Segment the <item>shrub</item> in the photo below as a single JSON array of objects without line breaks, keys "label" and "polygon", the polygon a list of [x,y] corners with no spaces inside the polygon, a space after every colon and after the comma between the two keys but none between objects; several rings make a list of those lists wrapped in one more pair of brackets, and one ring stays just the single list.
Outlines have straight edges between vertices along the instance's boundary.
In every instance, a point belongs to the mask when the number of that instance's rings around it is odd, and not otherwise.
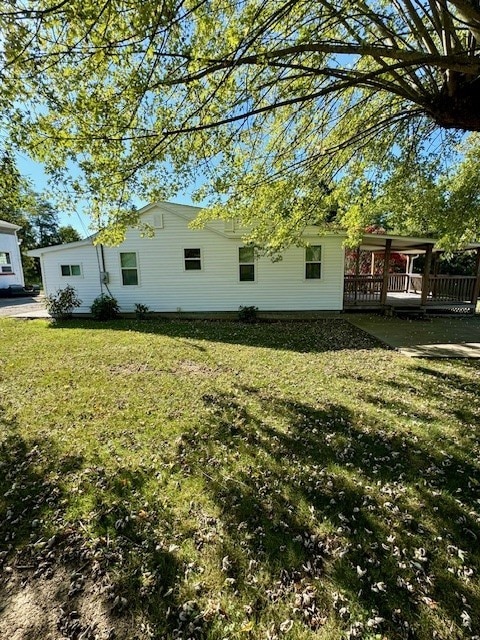
[{"label": "shrub", "polygon": [[93,302],[91,306],[91,312],[94,319],[97,320],[104,321],[114,319],[118,316],[119,310],[119,306],[117,301],[114,297],[104,294],[100,294]]},{"label": "shrub", "polygon": [[82,305],[82,301],[78,297],[76,290],[71,285],[67,285],[64,289],[60,289],[54,294],[49,295],[45,297],[45,305],[50,315],[56,319],[65,319],[70,318],[74,309]]},{"label": "shrub", "polygon": [[136,317],[138,320],[142,320],[146,319],[147,315],[150,311],[148,306],[140,303],[135,303],[135,313]]},{"label": "shrub", "polygon": [[258,308],[255,306],[239,306],[238,318],[240,322],[249,323],[255,323],[257,320],[257,316]]}]

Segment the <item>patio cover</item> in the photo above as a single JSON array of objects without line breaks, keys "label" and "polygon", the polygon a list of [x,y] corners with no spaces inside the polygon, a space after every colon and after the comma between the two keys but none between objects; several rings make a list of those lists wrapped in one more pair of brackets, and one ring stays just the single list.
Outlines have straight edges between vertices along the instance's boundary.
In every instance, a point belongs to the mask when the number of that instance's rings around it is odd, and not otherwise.
[{"label": "patio cover", "polygon": [[[387,245],[387,241],[391,240],[391,252],[406,254],[421,254],[426,252],[429,246],[431,247],[433,252],[444,252],[443,248],[435,248],[436,239],[428,238],[409,237],[386,234],[364,234],[359,249],[374,252],[381,252],[385,251]],[[463,246],[461,251],[471,250],[480,248],[480,243],[473,243]]]}]

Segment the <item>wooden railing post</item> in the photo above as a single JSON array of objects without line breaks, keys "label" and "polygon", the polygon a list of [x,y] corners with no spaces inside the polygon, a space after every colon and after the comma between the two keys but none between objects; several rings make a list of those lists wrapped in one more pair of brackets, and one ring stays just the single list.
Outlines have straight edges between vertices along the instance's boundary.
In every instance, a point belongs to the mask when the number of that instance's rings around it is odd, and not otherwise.
[{"label": "wooden railing post", "polygon": [[437,294],[437,290],[438,280],[437,278],[439,269],[439,256],[436,251],[432,256],[432,263],[431,268],[433,276],[434,276],[432,284],[432,298],[436,298]]},{"label": "wooden railing post", "polygon": [[360,267],[360,246],[358,246],[356,250],[355,263],[355,286],[354,299],[356,303],[358,296],[359,279]]},{"label": "wooden railing post", "polygon": [[388,238],[386,241],[384,258],[383,273],[383,277],[381,290],[380,301],[381,305],[385,305],[387,297],[388,290],[389,270],[391,250],[392,240]]},{"label": "wooden railing post", "polygon": [[425,305],[427,302],[429,290],[430,270],[431,266],[433,244],[428,244],[426,247],[425,259],[424,270],[422,280],[421,305]]},{"label": "wooden railing post", "polygon": [[475,273],[476,279],[473,288],[472,298],[471,302],[476,306],[478,299],[480,295],[480,246],[476,251],[476,256]]}]

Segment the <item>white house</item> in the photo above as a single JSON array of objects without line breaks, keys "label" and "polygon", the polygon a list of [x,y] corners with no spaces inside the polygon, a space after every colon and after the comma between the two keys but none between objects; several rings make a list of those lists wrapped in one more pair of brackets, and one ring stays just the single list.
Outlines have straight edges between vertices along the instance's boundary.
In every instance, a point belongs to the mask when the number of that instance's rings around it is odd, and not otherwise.
[{"label": "white house", "polygon": [[21,228],[14,224],[0,220],[0,289],[5,289],[12,285],[17,285],[24,286],[24,278],[17,231]]},{"label": "white house", "polygon": [[251,248],[243,244],[240,233],[231,222],[213,221],[201,229],[190,229],[189,224],[199,212],[197,207],[161,202],[147,206],[140,211],[142,222],[150,225],[155,232],[153,237],[142,236],[140,230],[129,228],[124,243],[114,247],[95,245],[93,237],[77,242],[33,250],[28,254],[40,258],[44,290],[48,295],[68,285],[74,286],[83,303],[78,312],[88,312],[93,300],[103,292],[116,298],[123,312],[133,312],[137,302],[155,312],[237,311],[240,306],[255,306],[264,311],[341,311],[343,306],[344,258],[343,239],[342,235],[320,235],[313,227],[304,234],[309,247],[291,247],[284,252],[282,260],[273,262],[267,257],[257,257]]}]

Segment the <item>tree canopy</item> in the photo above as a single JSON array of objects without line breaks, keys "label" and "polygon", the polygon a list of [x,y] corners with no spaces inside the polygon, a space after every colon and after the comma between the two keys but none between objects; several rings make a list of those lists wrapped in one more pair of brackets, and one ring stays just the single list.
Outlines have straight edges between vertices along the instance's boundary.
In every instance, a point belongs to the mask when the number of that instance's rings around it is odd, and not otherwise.
[{"label": "tree canopy", "polygon": [[391,227],[436,227],[452,244],[475,239],[478,222],[478,135],[470,134],[466,153],[456,147],[466,132],[480,132],[480,8],[475,0],[361,0],[332,2],[321,0],[146,0],[11,0],[0,12],[3,46],[2,97],[3,123],[12,141],[43,163],[55,180],[67,183],[71,197],[89,195],[90,213],[99,227],[119,228],[136,220],[132,206],[135,196],[146,201],[170,197],[203,175],[207,181],[197,194],[213,204],[207,215],[238,217],[252,228],[251,241],[276,249],[298,239],[306,224],[346,225],[353,233],[370,222],[381,206]]}]

